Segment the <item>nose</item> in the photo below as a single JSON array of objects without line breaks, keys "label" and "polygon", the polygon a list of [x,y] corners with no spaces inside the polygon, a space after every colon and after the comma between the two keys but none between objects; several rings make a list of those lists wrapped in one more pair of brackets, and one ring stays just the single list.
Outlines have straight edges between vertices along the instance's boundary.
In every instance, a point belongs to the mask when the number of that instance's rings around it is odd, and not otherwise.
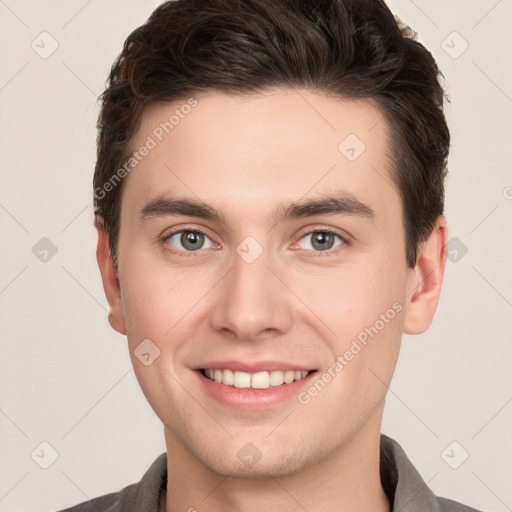
[{"label": "nose", "polygon": [[293,319],[293,295],[280,278],[278,271],[270,268],[265,251],[256,260],[249,263],[237,254],[234,255],[232,268],[216,287],[217,291],[211,315],[211,323],[213,328],[240,340],[251,341],[277,336],[287,332],[291,328]]}]

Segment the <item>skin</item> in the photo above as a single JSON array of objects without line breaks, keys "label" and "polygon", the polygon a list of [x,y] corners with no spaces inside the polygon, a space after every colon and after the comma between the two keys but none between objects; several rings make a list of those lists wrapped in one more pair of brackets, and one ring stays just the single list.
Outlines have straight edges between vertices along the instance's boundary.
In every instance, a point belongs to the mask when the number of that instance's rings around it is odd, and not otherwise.
[{"label": "skin", "polygon": [[[387,387],[393,374],[403,333],[418,334],[430,327],[438,302],[446,259],[447,226],[444,217],[439,218],[428,240],[419,247],[416,267],[407,268],[401,198],[392,184],[387,151],[387,124],[376,104],[370,99],[350,102],[309,90],[271,89],[262,94],[235,97],[215,92],[195,96],[199,104],[127,175],[122,194],[118,276],[114,269],[105,232],[97,218],[98,241],[97,258],[109,307],[109,320],[115,331],[126,334],[135,374],[150,405],[163,423],[168,457],[168,487],[162,498],[162,510],[327,511],[391,510],[379,478],[379,437]],[[333,379],[306,405],[295,397],[265,411],[242,411],[219,403],[200,386],[193,369],[213,359],[276,360],[300,364],[325,372],[367,326],[371,326],[396,302],[403,307]],[[374,210],[374,220],[350,214],[320,215],[272,223],[269,213],[281,202],[318,197],[336,190],[348,193]],[[178,215],[139,221],[139,211],[153,197],[170,193],[206,202],[225,215],[226,223],[190,216]],[[144,113],[132,148],[139,148],[154,129],[184,102],[179,101],[149,107]],[[207,235],[196,252],[163,236],[180,229],[199,229]],[[337,148],[349,133],[356,134],[367,147],[352,163]],[[333,244],[323,251],[312,244],[311,231],[324,228],[338,229],[347,242],[335,237]],[[235,250],[246,236],[255,237],[264,252],[250,265]],[[147,367],[136,358],[133,351],[147,337],[159,348],[160,356]],[[262,457],[250,468],[238,460],[237,453],[248,441],[257,447]]]}]

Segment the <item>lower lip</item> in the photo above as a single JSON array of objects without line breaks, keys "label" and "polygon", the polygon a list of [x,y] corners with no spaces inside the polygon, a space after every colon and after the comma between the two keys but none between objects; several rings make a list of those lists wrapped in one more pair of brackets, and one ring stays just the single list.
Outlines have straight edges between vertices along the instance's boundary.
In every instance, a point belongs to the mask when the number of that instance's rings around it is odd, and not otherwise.
[{"label": "lower lip", "polygon": [[316,373],[312,372],[302,379],[291,383],[278,386],[270,387],[266,389],[256,389],[238,388],[218,383],[204,376],[201,371],[195,371],[206,391],[223,404],[242,410],[255,411],[270,408],[298,395],[302,388],[308,385],[311,377]]}]

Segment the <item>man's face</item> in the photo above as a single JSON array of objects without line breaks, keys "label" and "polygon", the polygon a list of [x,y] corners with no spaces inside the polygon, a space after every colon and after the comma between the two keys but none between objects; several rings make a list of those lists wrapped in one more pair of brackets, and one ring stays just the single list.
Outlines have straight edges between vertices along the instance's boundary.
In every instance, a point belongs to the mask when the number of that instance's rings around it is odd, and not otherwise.
[{"label": "man's face", "polygon": [[[133,149],[156,144],[129,174],[123,190],[119,244],[120,307],[112,313],[119,325],[125,326],[135,373],[150,404],[164,424],[168,446],[180,446],[187,457],[219,473],[232,476],[284,475],[312,466],[348,444],[351,439],[379,431],[386,390],[397,359],[414,271],[406,267],[401,198],[392,184],[386,143],[387,125],[380,110],[368,99],[349,102],[305,90],[275,89],[263,95],[236,97],[215,93],[197,96],[194,108],[182,108],[186,101],[150,107],[145,110]],[[172,208],[144,208],[157,197],[207,203],[223,220],[196,215],[190,210],[172,214]],[[331,196],[344,200],[330,209],[304,211],[297,209],[283,217],[287,204],[323,200]],[[269,389],[239,388],[209,379],[203,369],[224,370],[221,377],[230,383],[230,370],[242,371],[234,376],[239,385],[255,384]],[[292,369],[312,372],[297,382],[279,384]],[[161,127],[177,109],[181,114],[168,134]],[[161,353],[154,361],[155,345]]]}]

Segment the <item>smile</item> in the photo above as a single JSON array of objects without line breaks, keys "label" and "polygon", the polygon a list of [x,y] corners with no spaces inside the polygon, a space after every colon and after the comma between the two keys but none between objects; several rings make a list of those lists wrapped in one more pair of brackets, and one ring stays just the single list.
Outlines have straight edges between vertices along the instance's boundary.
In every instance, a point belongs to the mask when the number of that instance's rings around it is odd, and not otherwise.
[{"label": "smile", "polygon": [[224,406],[236,409],[250,411],[259,411],[291,403],[310,383],[318,369],[307,363],[302,362],[280,361],[276,358],[269,358],[265,360],[257,360],[246,356],[244,359],[216,360],[205,361],[196,367],[193,372],[206,395]]},{"label": "smile", "polygon": [[255,373],[251,373],[227,369],[204,369],[200,371],[207,378],[217,383],[240,389],[266,389],[273,387],[279,386],[301,380],[306,377],[311,372],[305,371],[295,371],[291,370],[283,371],[278,370],[270,371],[260,371]]}]

